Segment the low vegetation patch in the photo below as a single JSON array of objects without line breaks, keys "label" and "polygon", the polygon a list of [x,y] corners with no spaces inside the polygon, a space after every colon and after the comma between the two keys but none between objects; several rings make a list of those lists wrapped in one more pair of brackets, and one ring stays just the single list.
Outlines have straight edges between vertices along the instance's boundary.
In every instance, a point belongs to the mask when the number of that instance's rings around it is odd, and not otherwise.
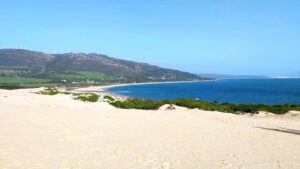
[{"label": "low vegetation patch", "polygon": [[147,100],[138,99],[134,98],[131,98],[124,101],[120,101],[112,102],[110,104],[116,107],[127,109],[137,109],[152,110],[156,110],[161,106],[162,106],[161,102],[159,102],[147,99]]},{"label": "low vegetation patch", "polygon": [[13,77],[0,77],[0,84],[38,84],[36,83],[40,84],[50,82],[50,80],[48,79],[44,79],[32,78],[20,77],[17,76]]},{"label": "low vegetation patch", "polygon": [[47,88],[42,91],[37,92],[37,94],[49,95],[64,94],[68,95],[72,95],[74,100],[78,100],[86,102],[97,102],[99,99],[99,95],[92,93],[77,93],[65,92],[61,92],[58,90],[54,88]]},{"label": "low vegetation patch", "polygon": [[103,99],[106,99],[110,101],[114,101],[116,100],[112,97],[107,95],[103,97],[105,98]]},{"label": "low vegetation patch", "polygon": [[124,101],[118,101],[109,103],[114,106],[119,108],[130,109],[137,109],[156,110],[161,106],[165,104],[173,104],[175,105],[193,109],[198,108],[202,110],[212,111],[216,111],[230,113],[238,114],[239,113],[258,113],[259,111],[263,111],[270,112],[276,114],[283,114],[288,112],[289,111],[293,110],[300,111],[300,105],[294,104],[273,105],[255,104],[238,104],[224,103],[220,104],[216,102],[208,102],[200,100],[192,99],[183,99],[185,98],[174,100],[175,101],[165,100],[157,101],[146,99],[147,100],[132,98],[131,98]]},{"label": "low vegetation patch", "polygon": [[47,88],[42,91],[37,92],[37,94],[48,95],[55,95],[60,93],[57,89],[53,88]]},{"label": "low vegetation patch", "polygon": [[99,95],[97,95],[93,93],[89,93],[85,94],[81,94],[77,95],[72,99],[77,100],[78,100],[86,102],[97,102],[99,99]]},{"label": "low vegetation patch", "polygon": [[11,90],[18,89],[31,88],[31,87],[24,86],[20,85],[7,85],[3,84],[5,85],[0,84],[0,89]]},{"label": "low vegetation patch", "polygon": [[63,72],[58,72],[52,75],[51,74],[51,78],[58,79],[75,80],[81,80],[85,79],[96,80],[100,80],[104,81],[105,80],[109,81],[116,80],[116,78],[111,76],[106,75],[102,73],[97,72],[79,71],[65,71]]},{"label": "low vegetation patch", "polygon": [[[203,110],[212,111],[216,111],[230,113],[238,114],[243,113],[250,113],[254,114],[260,111],[264,111],[269,112],[276,114],[283,114],[288,112],[292,110],[300,111],[300,104],[289,104],[275,105],[253,104],[244,104],[224,103],[220,104],[216,102],[208,102],[200,100],[192,99],[184,99],[186,98],[177,99],[173,101],[165,99],[166,100],[157,101],[148,99],[144,99],[130,98],[124,101],[116,101],[113,97],[109,96],[104,96],[104,99],[107,99],[111,101],[110,104],[116,107],[126,109],[136,109],[151,110],[155,110],[159,109],[162,105],[169,104],[180,106],[192,109],[197,108]],[[61,92],[54,88],[47,88],[42,91],[36,93],[46,95],[66,94],[72,95],[73,99],[82,101],[87,102],[97,102],[99,99],[99,95],[92,93],[81,93]]]}]

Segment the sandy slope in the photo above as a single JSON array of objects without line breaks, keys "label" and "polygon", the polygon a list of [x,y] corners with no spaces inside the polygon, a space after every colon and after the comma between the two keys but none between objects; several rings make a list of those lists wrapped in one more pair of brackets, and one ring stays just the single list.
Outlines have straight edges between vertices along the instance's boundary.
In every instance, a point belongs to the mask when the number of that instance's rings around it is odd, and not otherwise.
[{"label": "sandy slope", "polygon": [[300,117],[263,117],[257,116],[253,117],[245,115],[241,116],[229,114],[196,110],[187,110],[183,108],[173,111],[154,111],[122,110],[112,107],[106,103],[87,103],[76,101],[65,95],[46,96],[30,93],[33,89],[27,90],[22,89],[11,91],[0,90],[0,169],[40,169],[44,168],[53,169],[141,169],[146,168],[169,169],[174,168],[178,169],[215,168],[245,168],[266,169],[279,168],[300,169]]}]

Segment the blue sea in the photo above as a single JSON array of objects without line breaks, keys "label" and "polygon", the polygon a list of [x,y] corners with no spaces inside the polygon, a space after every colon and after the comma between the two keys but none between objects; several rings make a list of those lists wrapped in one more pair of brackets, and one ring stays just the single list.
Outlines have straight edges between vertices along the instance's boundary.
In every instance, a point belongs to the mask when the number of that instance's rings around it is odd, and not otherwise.
[{"label": "blue sea", "polygon": [[172,83],[146,84],[122,86],[109,88],[105,90],[116,95],[146,99],[160,100],[165,99],[173,100],[179,98],[188,98],[204,100],[211,102],[216,101],[220,103],[228,102],[229,103],[256,104],[270,104],[268,105],[291,103],[300,104],[300,79],[233,79],[227,80],[206,81],[194,82]]}]

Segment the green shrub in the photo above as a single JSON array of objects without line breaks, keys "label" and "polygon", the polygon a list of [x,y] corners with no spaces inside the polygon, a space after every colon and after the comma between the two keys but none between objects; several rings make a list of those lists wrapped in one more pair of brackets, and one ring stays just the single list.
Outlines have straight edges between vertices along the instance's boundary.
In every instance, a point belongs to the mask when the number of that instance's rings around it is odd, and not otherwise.
[{"label": "green shrub", "polygon": [[173,101],[167,100],[156,101],[147,99],[147,100],[138,99],[134,98],[130,98],[122,102],[121,101],[117,101],[112,103],[109,103],[116,107],[128,109],[139,109],[156,110],[161,106],[165,104],[173,104],[179,106],[186,107],[192,109],[197,108],[203,110],[212,111],[216,111],[236,114],[237,113],[250,113],[254,114],[259,112],[260,111],[265,111],[277,114],[282,114],[287,112],[291,110],[296,110],[300,111],[300,105],[294,104],[275,105],[253,104],[238,104],[224,103],[220,104],[217,102],[208,102],[200,100],[183,98],[179,99]]},{"label": "green shrub", "polygon": [[97,102],[99,99],[99,95],[97,95],[93,93],[89,93],[87,94],[82,94],[74,95],[76,96],[72,99],[77,100],[78,100],[86,102]]},{"label": "green shrub", "polygon": [[116,100],[112,97],[107,95],[103,97],[105,98],[103,99],[108,99],[110,101],[114,101]]},{"label": "green shrub", "polygon": [[169,104],[173,104],[173,102],[167,99],[162,100],[160,101],[161,105]]},{"label": "green shrub", "polygon": [[124,101],[118,101],[110,103],[112,105],[116,107],[127,109],[136,109],[153,110],[157,110],[162,104],[163,103],[152,100],[148,99],[145,100],[133,98],[131,98]]},{"label": "green shrub", "polygon": [[52,88],[47,88],[42,91],[36,93],[38,94],[49,95],[64,94],[68,95],[72,95],[74,100],[78,100],[88,102],[97,102],[99,99],[99,95],[97,95],[93,93],[77,93],[65,92],[61,92],[56,89]]},{"label": "green shrub", "polygon": [[36,93],[38,94],[47,95],[55,95],[59,93],[60,93],[57,89],[53,88],[47,88],[42,91]]},{"label": "green shrub", "polygon": [[29,86],[17,85],[13,85],[7,84],[9,85],[3,84],[5,85],[0,84],[0,89],[10,90],[19,89],[32,88]]},{"label": "green shrub", "polygon": [[[110,96],[104,96],[104,98],[110,100],[112,105],[119,108],[130,109],[156,110],[160,107],[165,104],[173,104],[179,106],[186,107],[192,109],[197,108],[203,110],[212,111],[216,111],[230,113],[252,113],[252,114],[260,112],[258,111],[263,111],[270,112],[276,114],[283,114],[288,112],[292,110],[300,111],[300,105],[296,104],[291,104],[275,105],[253,104],[244,104],[224,103],[220,104],[217,102],[208,102],[200,100],[183,98],[177,99],[173,101],[167,100],[156,101],[148,99],[142,100],[144,99],[131,98],[124,101],[115,101],[115,99]],[[80,93],[60,92],[56,89],[52,88],[47,88],[42,91],[36,93],[46,95],[67,94],[71,94],[75,97],[72,99],[88,102],[97,102],[100,96],[92,93]]]}]

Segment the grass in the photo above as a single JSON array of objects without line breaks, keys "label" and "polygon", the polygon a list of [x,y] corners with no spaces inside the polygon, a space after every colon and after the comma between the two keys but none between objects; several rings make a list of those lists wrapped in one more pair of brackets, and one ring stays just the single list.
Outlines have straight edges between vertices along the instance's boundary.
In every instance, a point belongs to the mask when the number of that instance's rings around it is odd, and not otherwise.
[{"label": "grass", "polygon": [[37,94],[48,95],[55,95],[60,93],[62,93],[57,90],[58,89],[51,88],[47,88],[42,91],[37,92]]},{"label": "grass", "polygon": [[116,100],[112,97],[107,95],[103,97],[105,98],[103,99],[106,99],[110,101],[114,101]]},{"label": "grass", "polygon": [[198,108],[202,110],[213,111],[217,111],[221,112],[238,114],[241,113],[250,113],[254,114],[260,112],[258,111],[263,111],[270,112],[276,114],[283,114],[288,112],[292,110],[300,111],[300,105],[294,104],[273,105],[255,104],[234,104],[226,103],[220,104],[216,102],[208,102],[200,100],[192,99],[183,99],[185,98],[174,100],[175,101],[166,100],[156,101],[147,99],[147,100],[138,99],[134,98],[131,98],[124,101],[119,101],[111,102],[110,104],[114,106],[119,108],[130,109],[137,109],[156,110],[160,107],[165,104],[173,104],[175,105],[193,109]]},{"label": "grass", "polygon": [[[29,72],[17,70],[1,69],[0,70],[0,84],[30,84],[51,83],[53,84],[58,83],[62,83],[62,80],[67,80],[63,82],[66,83],[76,82],[85,83],[87,79],[88,80],[93,81],[98,83],[101,82],[111,82],[117,80],[117,78],[112,76],[106,75],[102,73],[97,72],[81,71],[67,71],[51,73],[46,73],[46,74],[35,72]],[[94,82],[90,82],[88,83],[92,83]]]},{"label": "grass", "polygon": [[19,77],[15,76],[17,77],[0,77],[0,84],[31,84],[42,83],[46,83],[50,81],[49,79],[45,79],[31,78]]},{"label": "grass", "polygon": [[41,91],[37,92],[37,94],[48,95],[54,95],[61,94],[72,95],[74,100],[78,100],[86,102],[97,102],[99,99],[99,95],[97,95],[93,93],[77,93],[65,92],[61,92],[58,90],[54,88],[47,88]]},{"label": "grass", "polygon": [[7,85],[3,84],[2,86],[0,83],[0,89],[10,90],[19,89],[30,88],[32,87],[28,87],[19,85]]},{"label": "grass", "polygon": [[65,72],[56,73],[52,75],[51,74],[51,78],[63,79],[68,80],[73,80],[71,79],[78,80],[88,79],[93,80],[108,80],[106,81],[116,80],[116,78],[111,76],[106,75],[98,72],[78,71],[63,71]]},{"label": "grass", "polygon": [[119,108],[130,109],[137,109],[152,110],[156,110],[161,106],[163,105],[162,102],[159,102],[147,99],[147,100],[138,99],[134,98],[131,98],[124,101],[118,101],[109,103],[114,106]]},{"label": "grass", "polygon": [[72,99],[77,100],[78,100],[86,102],[97,102],[99,99],[99,95],[97,95],[93,93],[84,93],[86,94],[81,94],[76,96]]},{"label": "grass", "polygon": [[1,69],[0,71],[0,75],[6,77],[10,77],[17,76],[19,72],[15,70],[11,70]]},{"label": "grass", "polygon": [[[202,110],[213,111],[217,111],[221,112],[238,114],[245,113],[250,113],[254,114],[260,111],[264,111],[269,112],[276,114],[283,114],[288,112],[292,110],[300,111],[300,105],[296,104],[269,105],[259,104],[238,104],[224,103],[220,104],[216,102],[208,102],[200,100],[192,99],[187,99],[183,98],[174,100],[175,101],[166,100],[156,101],[148,99],[142,100],[144,99],[130,98],[124,101],[117,101],[110,96],[104,96],[104,98],[110,100],[110,104],[116,107],[126,109],[134,109],[155,110],[159,109],[163,105],[167,104],[171,104],[188,108],[192,109],[197,108]],[[63,94],[68,94],[73,95],[73,99],[82,101],[87,102],[97,102],[99,99],[99,95],[92,93],[79,93],[61,92],[56,89],[52,88],[47,88],[42,91],[38,92],[38,94],[50,95]]]}]

